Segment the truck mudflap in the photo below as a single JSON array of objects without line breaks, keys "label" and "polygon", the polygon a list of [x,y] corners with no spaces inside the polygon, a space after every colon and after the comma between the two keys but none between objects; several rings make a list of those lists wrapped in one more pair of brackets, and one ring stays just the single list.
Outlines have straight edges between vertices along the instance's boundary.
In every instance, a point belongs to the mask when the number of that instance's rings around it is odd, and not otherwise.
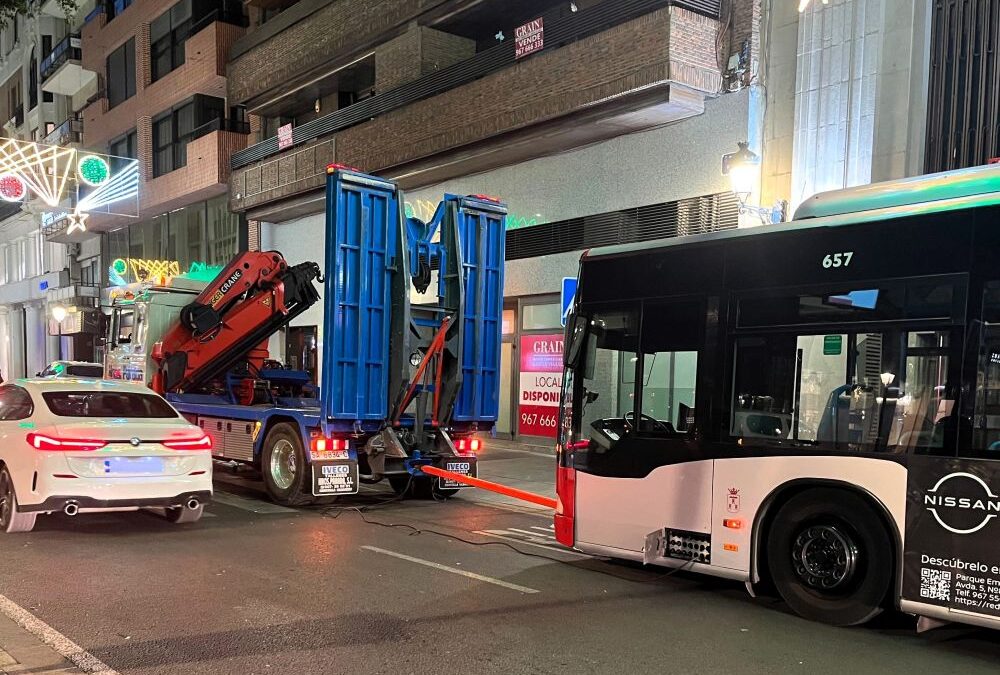
[{"label": "truck mudflap", "polygon": [[312,472],[312,494],[317,497],[326,496],[353,495],[359,492],[359,473],[357,460],[349,459],[337,459],[335,460],[315,460],[311,462]]}]

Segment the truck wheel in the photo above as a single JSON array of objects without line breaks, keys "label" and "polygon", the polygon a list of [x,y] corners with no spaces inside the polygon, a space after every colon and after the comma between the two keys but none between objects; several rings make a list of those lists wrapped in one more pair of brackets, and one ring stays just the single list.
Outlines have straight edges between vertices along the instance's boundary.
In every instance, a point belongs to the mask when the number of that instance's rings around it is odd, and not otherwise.
[{"label": "truck wheel", "polygon": [[888,531],[875,509],[862,497],[852,492],[827,488],[819,488],[800,493],[787,501],[778,511],[767,535],[767,561],[775,587],[790,608],[804,618],[839,626],[850,626],[867,622],[881,612],[893,578],[893,548]]},{"label": "truck wheel", "polygon": [[295,426],[285,423],[281,423],[274,426],[268,433],[265,439],[261,460],[261,470],[267,492],[275,503],[290,506],[299,506],[311,503],[313,499],[311,492],[311,479],[299,432]]},{"label": "truck wheel", "polygon": [[8,533],[28,532],[32,530],[35,524],[37,513],[18,513],[17,508],[17,500],[12,480],[8,470],[5,466],[0,472],[0,529]]}]

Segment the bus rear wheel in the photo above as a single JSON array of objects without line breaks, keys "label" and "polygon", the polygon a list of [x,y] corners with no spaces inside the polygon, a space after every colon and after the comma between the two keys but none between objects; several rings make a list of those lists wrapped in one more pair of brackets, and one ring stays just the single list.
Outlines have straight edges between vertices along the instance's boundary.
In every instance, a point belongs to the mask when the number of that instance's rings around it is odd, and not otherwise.
[{"label": "bus rear wheel", "polygon": [[865,623],[881,612],[893,578],[893,549],[888,531],[878,513],[863,497],[849,491],[826,488],[817,488],[793,496],[777,512],[767,535],[767,561],[773,582],[778,592],[791,609],[805,618],[837,626],[849,626]]}]

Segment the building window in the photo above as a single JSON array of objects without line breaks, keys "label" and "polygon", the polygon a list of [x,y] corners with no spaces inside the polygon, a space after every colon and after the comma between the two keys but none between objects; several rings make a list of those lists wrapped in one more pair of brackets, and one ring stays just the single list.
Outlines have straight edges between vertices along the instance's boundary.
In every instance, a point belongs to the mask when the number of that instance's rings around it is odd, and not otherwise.
[{"label": "building window", "polygon": [[135,159],[138,157],[137,152],[137,137],[136,130],[134,129],[129,132],[110,141],[108,150],[108,154],[114,157],[123,157]]},{"label": "building window", "polygon": [[150,24],[151,60],[152,81],[155,81],[177,68],[185,62],[185,43],[191,32],[192,20],[191,0],[181,0],[170,9],[159,16]]},{"label": "building window", "polygon": [[133,0],[105,0],[103,3],[107,23],[112,20],[123,11],[132,4]]},{"label": "building window", "polygon": [[29,102],[28,111],[34,109],[38,103],[38,64],[34,48],[32,48],[29,63]]},{"label": "building window", "polygon": [[199,135],[198,131],[203,125],[210,124],[215,120],[224,118],[225,104],[224,99],[198,95],[188,101],[153,119],[153,176],[159,176],[186,165],[188,142]]},{"label": "building window", "polygon": [[114,107],[133,96],[136,92],[135,75],[135,39],[132,38],[111,53],[107,58],[107,77],[108,103],[109,107]]}]

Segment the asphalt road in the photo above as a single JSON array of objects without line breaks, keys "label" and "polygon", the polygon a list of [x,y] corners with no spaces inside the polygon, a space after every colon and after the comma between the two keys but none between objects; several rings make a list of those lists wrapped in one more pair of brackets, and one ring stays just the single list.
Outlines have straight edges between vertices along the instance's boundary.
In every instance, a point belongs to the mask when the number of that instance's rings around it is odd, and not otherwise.
[{"label": "asphalt road", "polygon": [[[920,672],[996,673],[1000,663],[1000,633],[952,626],[918,635],[907,617],[891,616],[860,629],[836,629],[799,620],[773,600],[749,598],[741,584],[615,564],[560,550],[551,538],[550,519],[543,510],[512,505],[467,491],[449,502],[393,501],[386,491],[371,491],[330,508],[289,510],[261,501],[254,481],[219,475],[219,499],[197,526],[173,526],[149,513],[41,517],[35,533],[0,537],[0,593],[120,673],[519,673],[908,673]],[[552,460],[540,452],[495,449],[481,462],[481,475],[551,493]]]}]

